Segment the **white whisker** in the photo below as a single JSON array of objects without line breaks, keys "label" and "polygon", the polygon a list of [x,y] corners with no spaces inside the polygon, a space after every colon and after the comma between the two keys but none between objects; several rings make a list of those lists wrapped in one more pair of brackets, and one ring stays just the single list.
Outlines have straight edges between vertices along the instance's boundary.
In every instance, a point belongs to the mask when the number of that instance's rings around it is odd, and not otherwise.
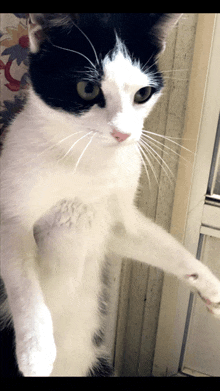
[{"label": "white whisker", "polygon": [[143,129],[142,133],[155,135],[155,136],[163,138],[173,143],[174,144],[179,146],[189,152],[193,154],[194,153],[187,148],[176,142],[171,139],[171,137],[167,136],[160,135],[156,133],[150,131],[144,130]]},{"label": "white whisker", "polygon": [[149,157],[145,151],[144,147],[145,149],[146,147],[145,148],[143,144],[142,147],[139,139],[139,147],[141,151],[145,157],[145,158],[147,161],[153,173],[158,186],[159,186],[158,178],[157,177],[156,173],[154,169],[154,167]]},{"label": "white whisker", "polygon": [[157,74],[161,75],[161,74],[163,75],[165,73],[170,73],[179,72],[188,71],[188,69],[173,69],[169,70],[159,70],[153,73],[153,75],[157,75]]},{"label": "white whisker", "polygon": [[80,156],[77,161],[74,169],[73,173],[75,173],[78,166],[84,154],[91,143],[95,135],[96,137],[97,133],[94,133],[84,149],[80,155]]},{"label": "white whisker", "polygon": [[94,68],[96,69],[95,65],[93,63],[88,57],[81,53],[77,51],[70,49],[61,47],[57,45],[56,45],[50,41],[53,46],[63,50],[75,53],[80,55],[86,59],[93,67]]},{"label": "white whisker", "polygon": [[[143,143],[157,155],[167,167],[173,177],[173,174],[169,167],[163,158],[157,153],[153,147],[152,148],[150,144],[149,146],[149,142],[145,142],[143,139],[142,142]],[[169,156],[168,152],[165,151],[161,148],[154,144],[153,143],[151,140],[150,143],[152,143],[155,148],[159,148],[159,151],[160,149],[163,153],[167,153]]]},{"label": "white whisker", "polygon": [[54,148],[58,145],[60,144],[74,135],[78,134],[83,132],[84,131],[80,131],[73,133],[62,139],[53,145],[47,148],[39,154],[37,155],[38,157],[44,153]]},{"label": "white whisker", "polygon": [[[27,160],[29,161],[24,164],[28,165],[26,164],[30,165],[33,162],[39,157],[45,153],[55,148],[56,148],[56,146],[62,143],[66,140],[77,134],[84,132],[85,131],[77,131],[79,132],[75,132],[60,140],[54,144],[46,148],[41,152],[35,156],[35,157],[30,160]],[[30,171],[26,172],[28,173],[29,172],[30,174]]]},{"label": "white whisker", "polygon": [[136,150],[137,148],[138,153],[140,156],[142,162],[145,169],[145,170],[148,180],[150,190],[151,190],[151,186],[149,173],[144,160],[141,153],[140,146],[138,145],[136,145]]},{"label": "white whisker", "polygon": [[[191,164],[191,162],[186,159],[180,154],[179,154],[175,151],[172,149],[161,143],[162,144],[164,148],[161,147],[156,144],[152,141],[147,139],[147,141],[144,141],[148,144],[147,145],[150,143],[155,148],[156,148],[161,151],[166,155],[170,157],[168,158],[176,162],[177,161],[176,157],[171,154],[164,149],[165,148],[169,149],[172,153],[178,156],[180,160],[181,159],[185,161],[183,162],[181,161],[182,165],[183,163],[186,168],[187,164]],[[142,141],[144,142],[143,138]]]},{"label": "white whisker", "polygon": [[142,66],[141,67],[141,71],[144,72],[149,69],[155,64],[156,64],[157,61],[156,61],[148,68],[147,69],[147,65],[150,61],[154,55],[154,53],[152,53],[152,54],[146,63]]},{"label": "white whisker", "polygon": [[[165,168],[166,167],[169,172],[173,178],[175,178],[174,175],[165,161],[150,145],[146,145],[145,143],[145,149],[147,147],[149,154],[151,154],[161,167],[162,169],[165,173],[168,179],[173,186],[173,183],[168,174],[168,173]],[[141,140],[140,142],[142,143]],[[144,147],[144,144],[142,144],[143,145]],[[161,159],[161,163],[160,161]],[[165,164],[165,167],[164,166]]]},{"label": "white whisker", "polygon": [[99,61],[96,50],[95,50],[94,46],[86,34],[74,23],[74,25],[84,36],[90,44],[92,48],[96,58],[97,63],[99,64]]},{"label": "white whisker", "polygon": [[[168,165],[165,161],[160,155],[159,153],[155,151],[153,147],[151,147],[148,143],[147,147],[148,147],[149,154],[151,150],[152,152],[153,153],[157,155],[153,157],[158,161],[158,162],[161,166],[163,170],[163,164],[164,164],[167,169],[173,178],[174,178],[174,175],[170,169]],[[159,160],[155,157],[157,156],[159,159]],[[165,169],[164,167],[164,171],[167,173]],[[162,163],[160,163],[160,159],[161,161]]]},{"label": "white whisker", "polygon": [[[165,138],[166,139],[171,141],[172,139],[177,140],[188,140],[192,141],[193,139],[184,138],[180,137],[166,136],[157,134],[155,135],[160,136],[161,136]],[[152,134],[156,134],[154,133],[150,131],[148,131],[144,129],[143,128],[142,132],[146,132]],[[178,145],[181,146],[181,144]]]},{"label": "white whisker", "polygon": [[160,70],[160,73],[177,72],[189,71],[188,70],[187,68],[183,69],[178,69],[164,70]]},{"label": "white whisker", "polygon": [[92,131],[88,133],[87,133],[76,141],[69,149],[62,158],[58,159],[58,161],[60,161],[64,159],[71,151],[78,142],[87,136],[92,133]]},{"label": "white whisker", "polygon": [[[159,142],[160,141],[154,139],[148,135],[142,135],[141,137],[143,141],[144,138],[146,143],[151,142],[156,148],[156,144],[158,144],[162,146],[164,148],[157,146],[158,149],[163,150],[164,153],[166,153],[170,155],[168,152],[164,151],[164,149],[168,149],[170,151],[174,154],[178,156],[187,163],[191,163],[180,154],[173,149],[164,144],[165,143]],[[180,145],[179,145],[180,147],[182,146]],[[151,140],[153,141],[150,141]]]},{"label": "white whisker", "polygon": [[[146,143],[147,146],[148,144],[152,145],[156,148],[164,153],[164,154],[169,155],[170,158],[175,159],[175,157],[172,157],[169,152],[168,152],[161,147],[156,144],[155,142],[148,139],[145,139],[145,137],[141,137],[142,142]],[[167,147],[164,144],[160,143],[163,147]],[[174,154],[176,152],[174,151],[170,148],[169,148]],[[177,154],[178,155],[180,156],[181,155]]]},{"label": "white whisker", "polygon": [[186,68],[181,68],[183,69],[178,69],[166,70],[162,71],[163,73],[168,72],[178,72],[187,71],[190,69]]},{"label": "white whisker", "polygon": [[179,78],[171,76],[166,76],[162,78],[165,80],[169,79],[174,80],[188,81],[190,79],[186,78]]}]

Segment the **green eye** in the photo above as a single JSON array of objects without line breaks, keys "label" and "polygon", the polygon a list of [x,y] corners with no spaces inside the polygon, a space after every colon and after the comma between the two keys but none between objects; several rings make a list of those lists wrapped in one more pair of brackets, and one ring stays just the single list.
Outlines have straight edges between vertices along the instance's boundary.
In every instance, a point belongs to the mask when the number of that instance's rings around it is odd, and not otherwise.
[{"label": "green eye", "polygon": [[77,83],[77,91],[80,97],[85,100],[92,100],[96,98],[99,94],[100,92],[100,88],[98,85],[94,84],[91,82],[83,81],[81,81]]},{"label": "green eye", "polygon": [[139,104],[144,103],[151,97],[154,91],[154,89],[152,87],[148,86],[146,87],[144,87],[138,90],[134,96],[134,102]]}]

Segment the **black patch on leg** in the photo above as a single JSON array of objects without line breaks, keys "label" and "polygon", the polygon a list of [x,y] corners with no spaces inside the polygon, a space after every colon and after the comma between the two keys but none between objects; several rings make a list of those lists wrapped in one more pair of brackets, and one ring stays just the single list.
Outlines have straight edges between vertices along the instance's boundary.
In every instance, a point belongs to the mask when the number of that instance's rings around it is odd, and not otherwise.
[{"label": "black patch on leg", "polygon": [[93,338],[92,342],[93,340],[93,344],[97,347],[100,347],[104,341],[104,334],[102,330],[100,330],[94,334]]},{"label": "black patch on leg", "polygon": [[[97,348],[101,347],[101,346],[105,341],[105,333],[104,335],[106,318],[108,308],[109,290],[108,292],[109,284],[109,274],[108,269],[111,262],[106,258],[103,265],[101,277],[102,284],[102,288],[99,294],[98,299],[98,309],[100,316],[100,327],[94,334],[92,340],[93,345]],[[114,376],[114,370],[110,362],[108,355],[103,356],[105,357],[98,357],[92,368],[89,369],[87,376],[94,377],[110,377]]]},{"label": "black patch on leg", "polygon": [[107,358],[101,357],[99,358],[98,358],[96,363],[93,368],[89,370],[88,376],[93,377],[110,377],[114,376],[114,371],[112,366],[109,362]]}]

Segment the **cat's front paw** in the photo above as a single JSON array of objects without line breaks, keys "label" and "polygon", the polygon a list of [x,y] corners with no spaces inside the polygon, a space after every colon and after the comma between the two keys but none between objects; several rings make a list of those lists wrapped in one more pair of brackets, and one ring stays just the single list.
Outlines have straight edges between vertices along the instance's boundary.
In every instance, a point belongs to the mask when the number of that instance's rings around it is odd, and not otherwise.
[{"label": "cat's front paw", "polygon": [[206,306],[208,311],[216,317],[220,319],[220,282],[207,268],[204,273],[198,273],[188,274],[185,276],[190,284],[196,291]]},{"label": "cat's front paw", "polygon": [[220,299],[219,297],[219,301],[215,302],[212,301],[206,297],[203,297],[199,291],[198,293],[199,295],[202,300],[205,304],[207,308],[207,310],[217,318],[220,319]]},{"label": "cat's front paw", "polygon": [[41,322],[30,331],[25,333],[23,337],[18,334],[16,341],[16,351],[19,370],[22,372],[25,377],[45,376],[49,376],[53,370],[53,366],[56,356],[56,347],[53,335],[52,322],[49,314],[48,319],[44,319],[43,325]]}]

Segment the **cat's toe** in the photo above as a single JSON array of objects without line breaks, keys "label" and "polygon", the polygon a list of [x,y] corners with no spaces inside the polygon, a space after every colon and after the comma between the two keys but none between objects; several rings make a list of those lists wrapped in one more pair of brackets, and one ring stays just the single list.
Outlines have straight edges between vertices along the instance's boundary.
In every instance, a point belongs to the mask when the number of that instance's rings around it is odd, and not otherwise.
[{"label": "cat's toe", "polygon": [[213,301],[206,297],[202,296],[200,292],[198,292],[198,294],[202,300],[205,304],[207,308],[207,310],[217,318],[220,319],[220,300],[216,302]]}]

